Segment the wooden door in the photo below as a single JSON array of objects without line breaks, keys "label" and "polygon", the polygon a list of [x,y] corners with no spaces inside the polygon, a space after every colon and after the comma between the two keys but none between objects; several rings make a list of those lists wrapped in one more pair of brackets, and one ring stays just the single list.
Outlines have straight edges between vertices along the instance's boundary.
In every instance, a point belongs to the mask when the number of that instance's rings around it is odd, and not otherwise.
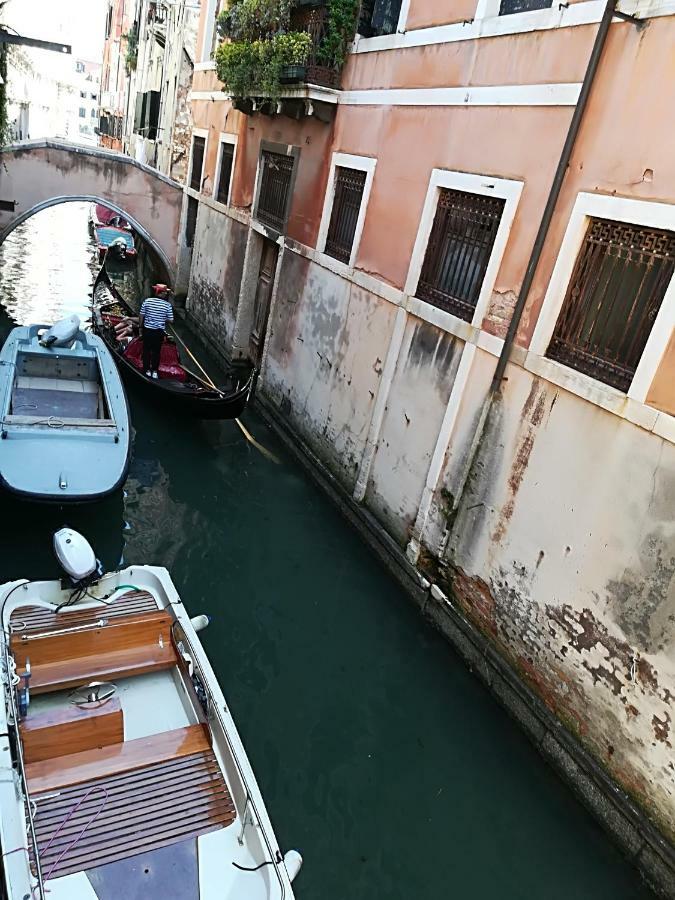
[{"label": "wooden door", "polygon": [[264,343],[273,284],[275,275],[278,252],[278,245],[271,240],[265,239],[262,252],[254,304],[253,326],[250,337],[250,352],[252,360],[255,366],[260,366]]}]

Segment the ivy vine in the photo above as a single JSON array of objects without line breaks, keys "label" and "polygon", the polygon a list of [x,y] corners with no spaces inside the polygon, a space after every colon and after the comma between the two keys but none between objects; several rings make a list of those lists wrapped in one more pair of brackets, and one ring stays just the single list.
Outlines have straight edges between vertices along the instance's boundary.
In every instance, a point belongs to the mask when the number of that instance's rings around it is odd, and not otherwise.
[{"label": "ivy vine", "polygon": [[136,70],[138,58],[138,29],[136,23],[134,26],[124,37],[126,40],[126,48],[125,65],[128,74]]},{"label": "ivy vine", "polygon": [[349,45],[353,41],[360,7],[360,0],[330,0],[328,7],[328,21],[326,33],[320,45],[318,57],[321,64],[338,68],[343,66]]},{"label": "ivy vine", "polygon": [[[8,117],[8,98],[7,91],[8,87],[7,83],[8,71],[8,45],[4,43],[0,45],[0,147],[4,146],[10,143],[12,138]],[[0,13],[6,4],[6,0],[0,1]]]}]

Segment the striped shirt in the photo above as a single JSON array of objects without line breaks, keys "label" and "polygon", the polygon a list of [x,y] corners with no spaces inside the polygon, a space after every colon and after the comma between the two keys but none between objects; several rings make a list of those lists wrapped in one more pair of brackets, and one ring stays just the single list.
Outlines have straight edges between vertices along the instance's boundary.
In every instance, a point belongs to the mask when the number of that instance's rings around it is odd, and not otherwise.
[{"label": "striped shirt", "polygon": [[152,297],[144,300],[140,310],[140,314],[143,319],[143,324],[146,329],[155,330],[164,330],[167,322],[172,322],[174,317],[172,307],[170,303],[164,299]]}]

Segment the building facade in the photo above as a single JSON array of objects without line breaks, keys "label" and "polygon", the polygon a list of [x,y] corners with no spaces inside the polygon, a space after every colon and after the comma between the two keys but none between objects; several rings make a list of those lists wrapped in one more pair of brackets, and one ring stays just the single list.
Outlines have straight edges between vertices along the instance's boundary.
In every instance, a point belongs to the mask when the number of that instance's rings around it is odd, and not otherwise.
[{"label": "building facade", "polygon": [[14,46],[9,49],[8,62],[8,120],[14,141],[53,137],[90,146],[96,146],[101,65],[71,56],[50,58],[48,52]]},{"label": "building facade", "polygon": [[[184,252],[191,260],[187,312],[229,359],[252,359],[261,370],[259,397],[273,416],[323,465],[347,497],[434,589],[425,602],[437,622],[449,611],[463,615],[613,781],[670,839],[675,833],[675,784],[672,757],[671,702],[675,692],[675,158],[667,109],[675,100],[675,81],[667,76],[675,35],[673,8],[653,0],[625,4],[638,21],[612,20],[603,46],[598,38],[605,2],[581,0],[560,6],[544,0],[376,0],[362,5],[357,35],[338,79],[311,70],[312,61],[277,95],[230,97],[218,80],[215,61],[217,1],[203,3],[192,95],[193,134],[183,230]],[[600,59],[550,224],[545,228],[553,184],[595,48]],[[326,14],[302,5],[308,31]],[[533,266],[534,277],[522,310],[517,300]]]},{"label": "building facade", "polygon": [[198,0],[134,0],[131,30],[134,60],[130,70],[124,124],[124,150],[140,162],[148,164],[178,181],[185,181],[192,127],[188,97],[192,79],[200,8]]},{"label": "building facade", "polygon": [[134,65],[135,57],[134,35],[132,30],[133,22],[133,0],[109,0],[105,21],[105,36],[103,54],[99,119],[99,146],[122,152],[123,144],[124,122],[128,99],[128,70]]}]

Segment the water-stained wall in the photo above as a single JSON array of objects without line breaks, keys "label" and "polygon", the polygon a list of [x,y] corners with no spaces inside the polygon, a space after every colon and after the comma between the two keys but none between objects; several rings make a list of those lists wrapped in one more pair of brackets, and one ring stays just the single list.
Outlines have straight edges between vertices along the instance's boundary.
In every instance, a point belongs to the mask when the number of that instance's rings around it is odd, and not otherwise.
[{"label": "water-stained wall", "polygon": [[[465,458],[463,442],[471,432],[468,420],[456,435],[434,501],[433,525],[427,531],[428,551],[446,565],[437,574],[470,617],[490,636],[549,705],[595,754],[629,792],[640,799],[670,833],[675,834],[675,806],[671,722],[675,680],[673,649],[675,642],[675,446],[513,365],[502,393],[494,404],[456,516],[447,518],[448,500],[454,495]],[[468,387],[477,404],[492,363],[487,354],[477,354],[475,384]]]},{"label": "water-stained wall", "polygon": [[189,290],[185,308],[190,316],[228,356],[231,348],[244,263],[247,235],[247,228],[239,222],[206,204],[200,203],[192,259]]},{"label": "water-stained wall", "polygon": [[297,432],[329,466],[347,488],[353,489],[364,450],[383,367],[394,324],[395,309],[368,292],[348,282],[321,266],[288,250],[282,257],[278,289],[270,319],[268,348],[261,391],[274,403]]}]

